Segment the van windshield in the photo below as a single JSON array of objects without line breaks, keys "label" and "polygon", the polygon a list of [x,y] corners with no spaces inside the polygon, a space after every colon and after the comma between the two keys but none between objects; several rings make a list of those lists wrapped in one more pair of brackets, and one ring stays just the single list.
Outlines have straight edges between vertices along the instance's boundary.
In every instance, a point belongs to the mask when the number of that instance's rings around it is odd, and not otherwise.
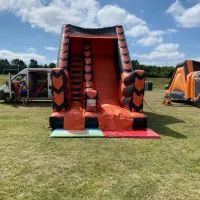
[{"label": "van windshield", "polygon": [[18,79],[19,81],[23,80],[23,79],[25,76],[25,74],[21,74],[17,75],[12,78],[12,82]]}]

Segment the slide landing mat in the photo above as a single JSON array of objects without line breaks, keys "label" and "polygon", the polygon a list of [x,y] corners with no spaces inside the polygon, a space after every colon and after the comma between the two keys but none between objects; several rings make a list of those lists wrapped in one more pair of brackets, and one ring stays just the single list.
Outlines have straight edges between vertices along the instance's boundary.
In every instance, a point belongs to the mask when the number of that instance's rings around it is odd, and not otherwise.
[{"label": "slide landing mat", "polygon": [[140,138],[159,139],[160,137],[157,133],[150,129],[137,130],[125,131],[102,131],[98,129],[94,129],[78,130],[70,130],[56,129],[51,133],[50,138],[63,138],[67,137],[71,138],[78,137],[78,138],[85,137],[85,138],[90,137],[96,137],[113,138]]}]

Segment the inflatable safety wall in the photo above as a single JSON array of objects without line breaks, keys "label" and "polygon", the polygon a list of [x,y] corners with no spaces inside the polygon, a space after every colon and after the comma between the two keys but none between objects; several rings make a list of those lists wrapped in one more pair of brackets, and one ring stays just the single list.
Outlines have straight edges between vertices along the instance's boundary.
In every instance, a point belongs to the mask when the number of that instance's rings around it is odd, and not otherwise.
[{"label": "inflatable safety wall", "polygon": [[137,70],[133,71],[123,27],[119,26],[95,29],[87,29],[71,25],[64,25],[61,34],[61,40],[58,55],[57,68],[53,69],[51,74],[52,78],[53,108],[54,112],[50,117],[50,125],[53,129],[58,128],[63,128],[67,130],[81,130],[87,128],[98,128],[102,130],[127,130],[147,128],[147,118],[143,113],[143,102],[145,87],[145,72],[141,70]]},{"label": "inflatable safety wall", "polygon": [[165,86],[165,96],[166,98],[170,98],[175,101],[188,101],[198,105],[200,104],[200,62],[195,61],[191,60],[187,60],[183,62],[178,64],[177,65],[171,80],[169,84]]}]

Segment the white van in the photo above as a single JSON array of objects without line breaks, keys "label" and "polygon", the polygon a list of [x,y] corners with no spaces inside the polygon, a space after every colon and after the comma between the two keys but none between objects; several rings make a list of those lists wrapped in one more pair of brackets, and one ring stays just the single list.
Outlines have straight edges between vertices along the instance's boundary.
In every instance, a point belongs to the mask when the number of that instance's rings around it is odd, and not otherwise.
[{"label": "white van", "polygon": [[50,68],[25,68],[16,75],[15,76],[11,78],[11,75],[9,74],[7,83],[6,84],[0,87],[0,100],[4,100],[7,104],[8,103],[12,102],[15,98],[15,94],[12,86],[14,85],[15,80],[26,80],[29,89],[27,95],[30,100],[52,100],[52,96],[51,87],[52,87],[51,74],[52,69]]}]

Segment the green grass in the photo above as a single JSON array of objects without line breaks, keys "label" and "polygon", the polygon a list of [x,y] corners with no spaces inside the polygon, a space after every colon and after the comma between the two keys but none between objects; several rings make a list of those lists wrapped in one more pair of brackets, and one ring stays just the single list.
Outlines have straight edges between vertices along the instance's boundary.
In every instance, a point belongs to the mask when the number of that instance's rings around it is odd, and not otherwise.
[{"label": "green grass", "polygon": [[0,75],[0,87],[5,84],[8,79],[8,75]]},{"label": "green grass", "polygon": [[[164,96],[164,91],[160,89],[156,89],[151,92],[146,92],[145,98],[148,105],[154,112],[145,107],[145,112],[148,116],[149,122],[149,127],[158,132],[161,136],[161,140],[127,139],[49,139],[50,130],[45,127],[48,126],[48,118],[52,111],[50,104],[33,104],[27,107],[11,105],[0,103],[0,199],[5,200],[50,199],[54,200],[61,199],[65,200],[68,199],[111,199],[115,200],[156,199],[160,200],[171,199],[183,199],[200,200],[200,150],[199,146],[200,142],[200,127],[199,123],[200,115],[200,109],[193,107],[175,104],[171,107],[163,106],[160,98]],[[157,79],[154,86],[157,88],[164,88]]]}]

